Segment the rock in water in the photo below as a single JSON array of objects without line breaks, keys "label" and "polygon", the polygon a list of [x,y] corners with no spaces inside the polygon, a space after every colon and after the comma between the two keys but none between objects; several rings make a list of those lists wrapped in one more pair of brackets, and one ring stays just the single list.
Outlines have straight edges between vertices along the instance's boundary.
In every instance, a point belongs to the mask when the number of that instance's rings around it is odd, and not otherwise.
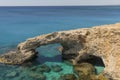
[{"label": "rock in water", "polygon": [[7,73],[6,76],[6,77],[11,78],[12,78],[18,75],[17,72],[14,71],[14,72]]},{"label": "rock in water", "polygon": [[58,80],[77,80],[76,76],[73,74],[64,74],[63,76],[62,74]]},{"label": "rock in water", "polygon": [[40,65],[37,70],[37,71],[42,72],[50,72],[51,69],[45,64],[41,65]]},{"label": "rock in water", "polygon": [[29,69],[32,71],[37,71],[37,67],[35,66],[34,66]]},{"label": "rock in water", "polygon": [[[105,67],[104,72],[102,73],[106,73],[109,75],[115,80],[120,80],[120,43],[120,23],[115,23],[117,24],[106,25],[93,27],[91,28],[86,28],[73,30],[56,32],[39,36],[32,38],[28,39],[24,42],[20,43],[17,47],[17,50],[12,52],[9,52],[0,56],[0,61],[1,63],[10,64],[21,64],[28,60],[30,60],[36,53],[35,49],[39,47],[39,46],[56,43],[60,43],[61,44],[63,48],[62,53],[63,58],[67,60],[69,60],[73,62],[73,64],[75,64],[79,61],[82,56],[87,55],[93,55],[99,57],[103,60]],[[63,57],[67,55],[70,57]]]},{"label": "rock in water", "polygon": [[61,54],[63,50],[63,47],[62,46],[58,46],[57,49]]},{"label": "rock in water", "polygon": [[89,80],[92,74],[93,76],[95,73],[95,69],[91,64],[87,63],[82,63],[80,64],[74,65],[73,67],[73,71],[78,75],[79,79],[80,80]]},{"label": "rock in water", "polygon": [[55,64],[57,65],[52,65],[52,71],[57,72],[59,72],[63,70],[60,65],[59,65]]},{"label": "rock in water", "polygon": [[82,63],[80,64],[74,65],[73,68],[74,73],[78,76],[78,80],[111,80],[107,78],[102,74],[102,73],[98,75],[95,74],[95,70],[94,66],[90,65],[92,64],[86,63]]},{"label": "rock in water", "polygon": [[41,73],[28,73],[30,74],[28,75],[36,80],[46,80],[46,76]]}]

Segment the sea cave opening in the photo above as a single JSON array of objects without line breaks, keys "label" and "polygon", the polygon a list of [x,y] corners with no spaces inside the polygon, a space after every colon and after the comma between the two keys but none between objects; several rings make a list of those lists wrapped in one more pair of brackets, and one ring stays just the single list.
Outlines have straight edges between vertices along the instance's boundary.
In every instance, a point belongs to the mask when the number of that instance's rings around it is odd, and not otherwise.
[{"label": "sea cave opening", "polygon": [[90,58],[86,58],[79,61],[79,63],[84,63],[84,62],[92,64],[95,68],[96,70],[96,74],[98,74],[102,72],[104,70],[105,66],[103,61],[102,58],[101,58],[97,56],[92,55],[88,55],[89,57]]}]

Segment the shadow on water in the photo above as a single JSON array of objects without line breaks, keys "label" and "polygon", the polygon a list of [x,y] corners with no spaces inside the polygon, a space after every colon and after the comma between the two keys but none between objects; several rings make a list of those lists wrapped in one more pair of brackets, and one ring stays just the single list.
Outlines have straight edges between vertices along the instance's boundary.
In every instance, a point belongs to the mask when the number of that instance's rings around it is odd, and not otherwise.
[{"label": "shadow on water", "polygon": [[62,58],[61,55],[57,55],[52,57],[47,57],[42,55],[38,55],[38,57],[36,59],[37,62],[42,64],[48,62],[62,62]]}]

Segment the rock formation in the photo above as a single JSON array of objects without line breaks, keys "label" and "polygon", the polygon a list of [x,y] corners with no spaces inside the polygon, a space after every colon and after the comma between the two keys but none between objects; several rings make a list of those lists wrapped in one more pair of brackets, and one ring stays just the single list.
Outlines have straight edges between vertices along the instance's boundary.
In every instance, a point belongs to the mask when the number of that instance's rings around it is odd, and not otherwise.
[{"label": "rock formation", "polygon": [[76,80],[110,80],[107,78],[105,78],[107,77],[102,74],[96,75],[95,72],[96,74],[94,66],[89,63],[79,63],[81,64],[77,64],[73,66],[74,75],[75,73],[78,79]]},{"label": "rock formation", "polygon": [[75,64],[83,58],[89,58],[90,55],[93,55],[99,57],[103,60],[105,67],[104,71],[105,75],[106,73],[110,75],[114,80],[120,80],[120,43],[120,23],[115,23],[117,24],[99,26],[94,27],[90,28],[86,28],[73,30],[56,32],[39,36],[32,38],[28,39],[24,42],[20,43],[17,47],[16,51],[12,51],[7,53],[0,56],[0,61],[1,63],[12,64],[21,64],[28,60],[32,58],[36,53],[35,49],[43,45],[51,44],[55,43],[59,43],[62,45],[63,49],[62,53],[63,57],[63,59],[65,59],[73,62],[73,64]]}]

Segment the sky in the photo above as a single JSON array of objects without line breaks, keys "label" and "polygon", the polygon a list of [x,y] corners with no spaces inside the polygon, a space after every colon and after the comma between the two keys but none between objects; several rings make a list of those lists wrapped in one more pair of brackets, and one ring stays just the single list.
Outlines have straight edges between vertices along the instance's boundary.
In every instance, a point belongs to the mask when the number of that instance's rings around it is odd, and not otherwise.
[{"label": "sky", "polygon": [[120,0],[0,0],[0,6],[68,6],[72,5],[70,6],[77,5],[75,6],[79,5],[77,6],[84,5],[120,5]]}]

